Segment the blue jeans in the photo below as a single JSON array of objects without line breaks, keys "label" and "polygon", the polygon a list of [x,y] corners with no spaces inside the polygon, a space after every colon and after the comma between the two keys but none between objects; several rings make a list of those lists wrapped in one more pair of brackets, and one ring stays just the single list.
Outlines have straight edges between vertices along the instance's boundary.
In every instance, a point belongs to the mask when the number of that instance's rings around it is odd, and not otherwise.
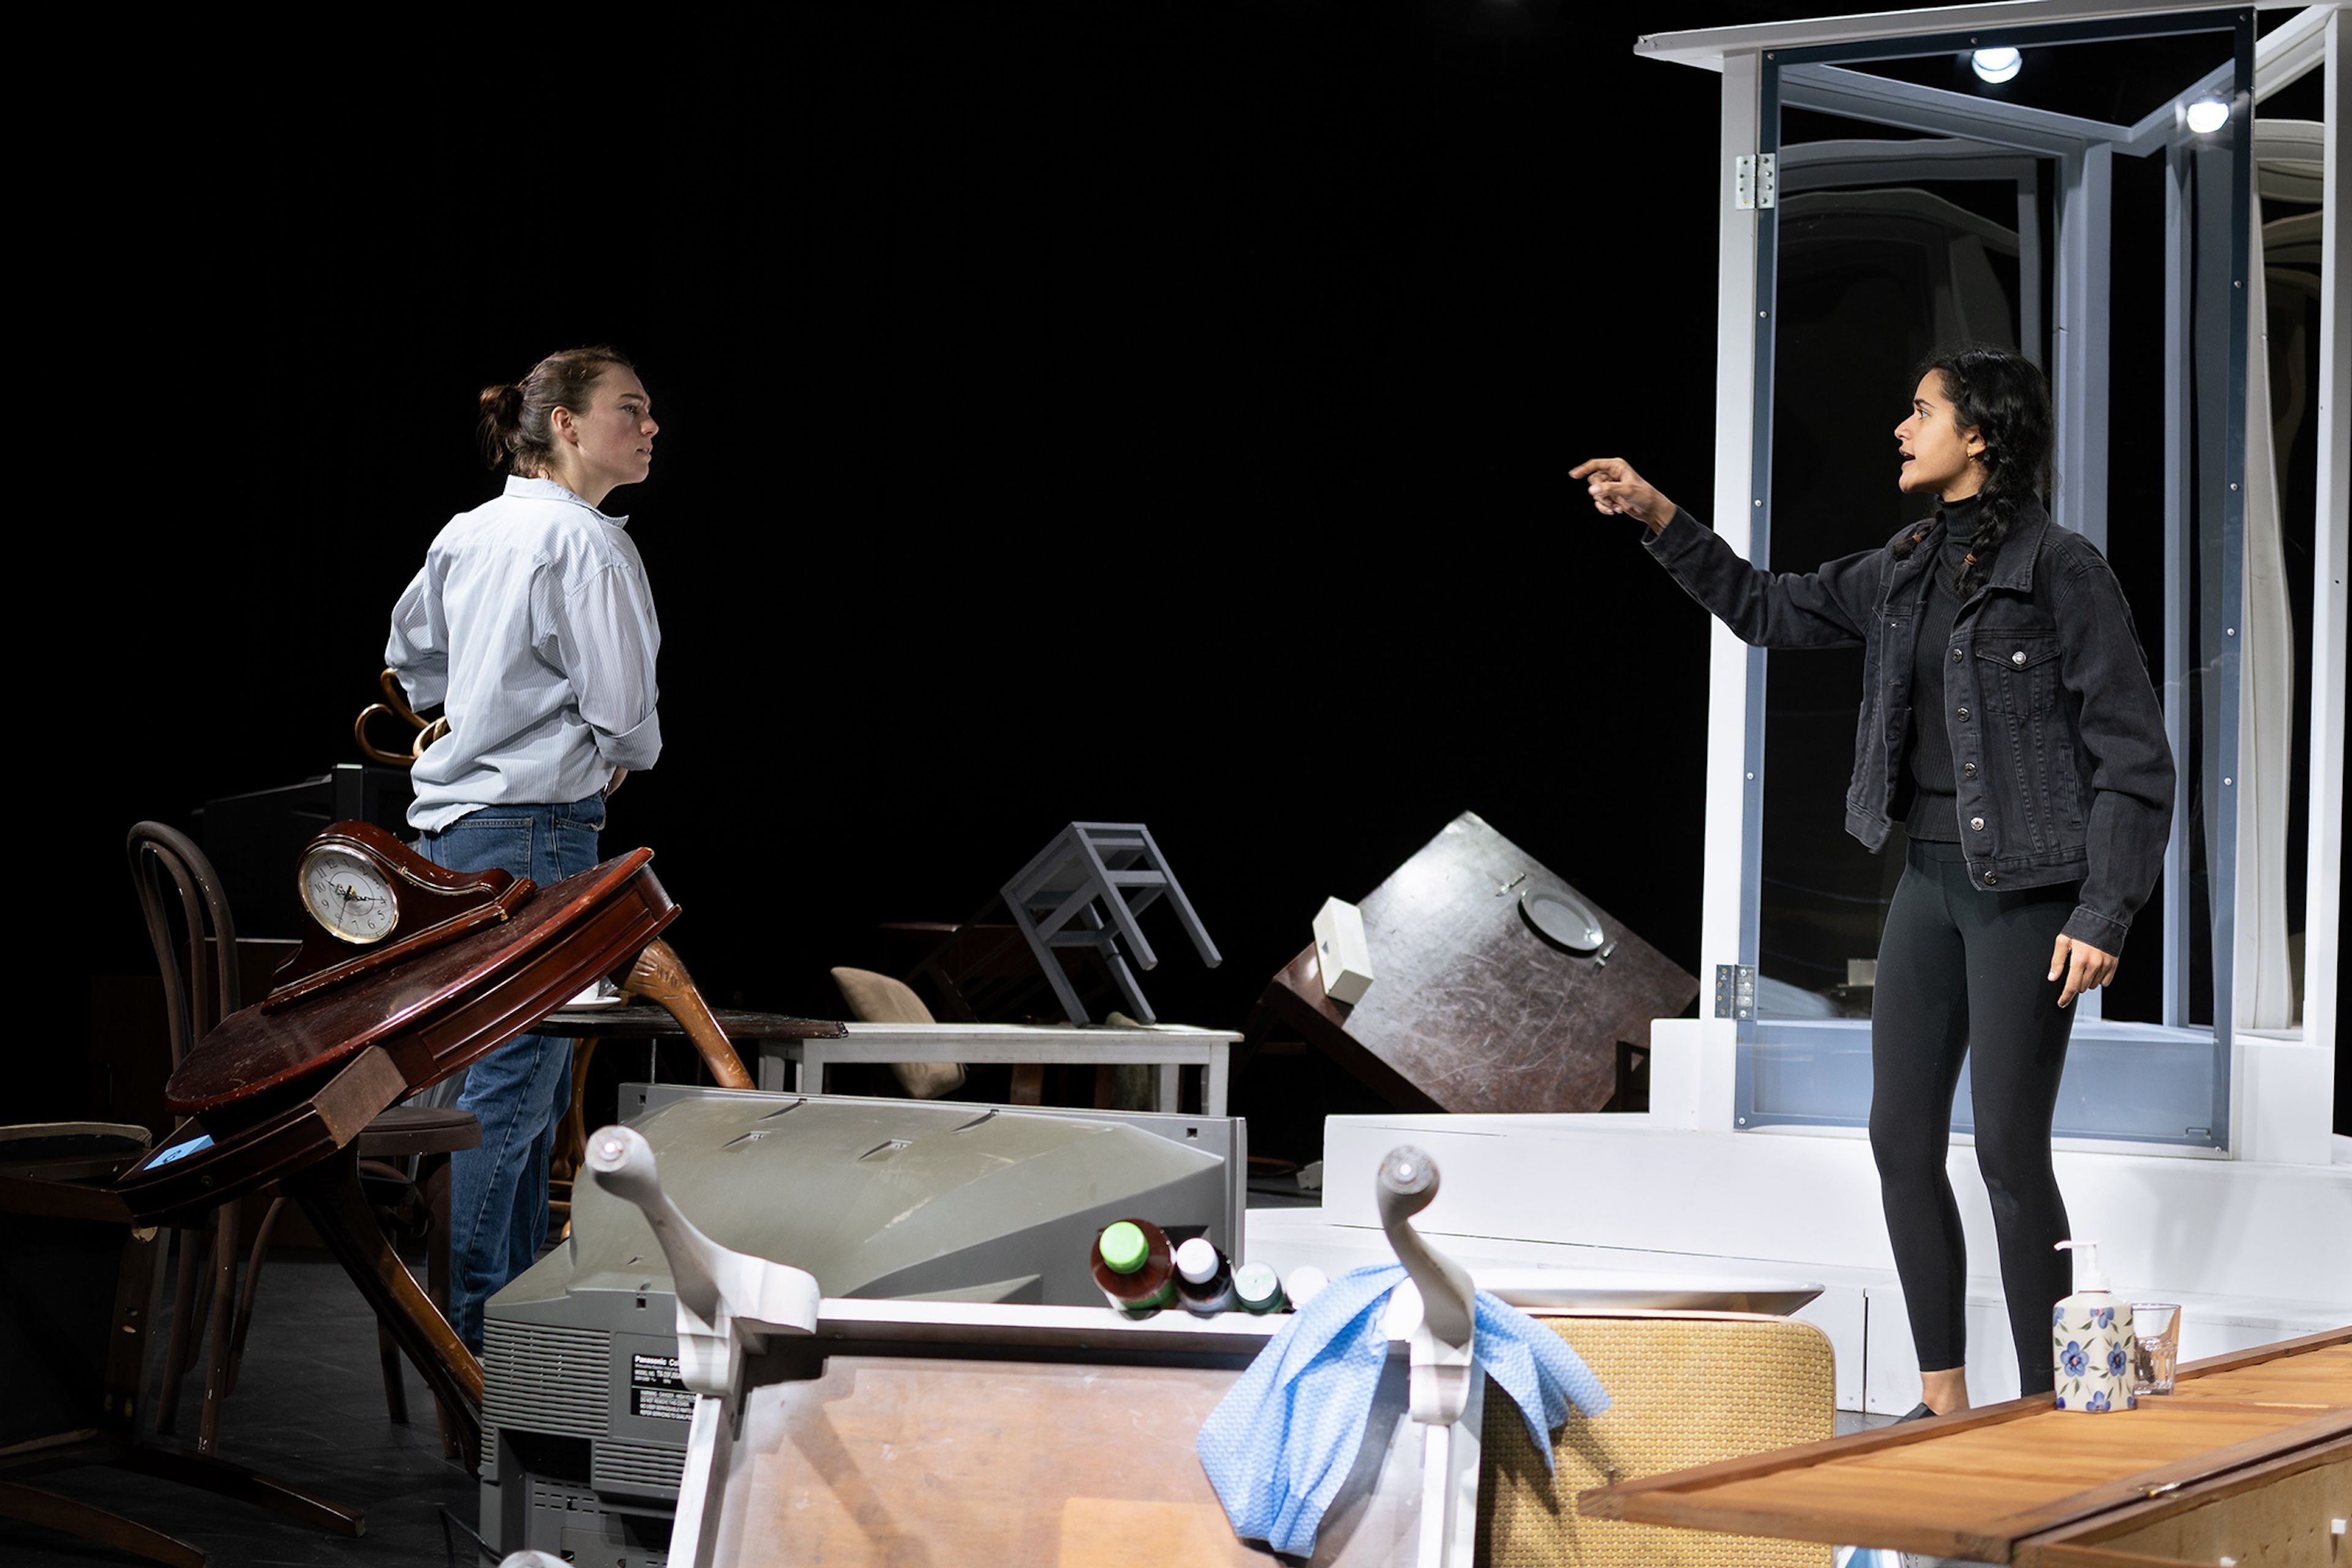
[{"label": "blue jeans", "polygon": [[[455,1103],[478,1118],[483,1133],[480,1146],[451,1156],[450,1235],[451,1322],[461,1340],[479,1352],[486,1300],[535,1261],[546,1236],[549,1171],[553,1136],[570,1106],[572,1041],[564,1037],[526,1034],[472,1063]],[[502,869],[534,879],[542,889],[596,865],[605,801],[599,795],[565,805],[486,805],[438,833],[422,834],[415,847],[426,859],[453,870]]]}]

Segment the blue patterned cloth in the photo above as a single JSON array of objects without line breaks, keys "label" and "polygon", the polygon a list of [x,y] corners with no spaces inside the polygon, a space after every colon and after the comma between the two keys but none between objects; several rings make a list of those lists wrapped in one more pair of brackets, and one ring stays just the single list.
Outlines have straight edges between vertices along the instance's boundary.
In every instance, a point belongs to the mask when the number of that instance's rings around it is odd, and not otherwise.
[{"label": "blue patterned cloth", "polygon": [[[1353,1269],[1314,1296],[1270,1342],[1202,1424],[1195,1449],[1238,1537],[1264,1541],[1279,1552],[1311,1555],[1320,1521],[1355,1464],[1389,1342],[1381,1324],[1386,1301],[1406,1273],[1400,1264]],[[1550,1331],[1486,1291],[1475,1299],[1475,1362],[1514,1400],[1549,1470],[1551,1463],[1550,1433],[1565,1422],[1570,1402],[1589,1418],[1609,1408],[1610,1397],[1582,1362]]]},{"label": "blue patterned cloth", "polygon": [[1890,1550],[1841,1546],[1834,1549],[1834,1568],[1903,1568],[1902,1555]]}]

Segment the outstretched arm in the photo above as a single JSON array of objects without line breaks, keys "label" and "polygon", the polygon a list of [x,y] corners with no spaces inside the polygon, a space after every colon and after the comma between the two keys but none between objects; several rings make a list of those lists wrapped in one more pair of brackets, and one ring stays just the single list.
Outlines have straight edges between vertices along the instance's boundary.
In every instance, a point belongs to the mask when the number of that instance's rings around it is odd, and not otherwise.
[{"label": "outstretched arm", "polygon": [[1625,460],[1616,458],[1589,459],[1571,470],[1570,478],[1585,479],[1596,510],[1604,515],[1627,515],[1643,522],[1654,537],[1663,531],[1677,511],[1675,504],[1641,478]]},{"label": "outstretched arm", "polygon": [[1755,566],[1651,485],[1621,458],[1589,458],[1571,470],[1571,477],[1586,480],[1589,496],[1601,514],[1634,517],[1651,531],[1645,547],[1690,595],[1747,643],[1769,647],[1823,647],[1850,646],[1865,640],[1879,587],[1882,551],[1872,550],[1833,561],[1811,573],[1776,574]]}]

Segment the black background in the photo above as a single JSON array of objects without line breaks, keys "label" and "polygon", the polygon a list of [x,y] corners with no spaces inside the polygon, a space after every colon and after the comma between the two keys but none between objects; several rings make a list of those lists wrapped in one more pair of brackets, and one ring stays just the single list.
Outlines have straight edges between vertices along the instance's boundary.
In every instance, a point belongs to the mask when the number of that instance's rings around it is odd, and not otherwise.
[{"label": "black background", "polygon": [[[1697,971],[1706,618],[1637,552],[1633,524],[1594,518],[1564,477],[1580,457],[1618,452],[1702,511],[1712,484],[1719,79],[1630,52],[1638,33],[1809,15],[1798,5],[1434,5],[793,6],[759,19],[664,26],[582,16],[248,54],[218,36],[185,40],[192,58],[111,75],[31,171],[34,367],[19,432],[47,431],[31,572],[17,584],[16,837],[42,933],[63,932],[57,1062],[70,1064],[91,976],[149,969],[121,859],[126,826],[353,761],[350,718],[373,694],[389,608],[438,527],[496,490],[469,441],[476,392],[562,345],[610,341],[634,356],[663,424],[652,479],[607,502],[631,517],[662,615],[663,760],[614,798],[606,848],[648,843],[684,915],[671,935],[714,1000],[830,1014],[829,965],[874,961],[877,921],[961,917],[1071,819],[1149,822],[1226,958],[1203,971],[1169,925],[1147,990],[1163,1018],[1234,1027],[1327,895],[1358,898],[1460,810],[1474,809],[1682,964]],[[30,1075],[37,1114],[79,1091],[65,1068]]]}]

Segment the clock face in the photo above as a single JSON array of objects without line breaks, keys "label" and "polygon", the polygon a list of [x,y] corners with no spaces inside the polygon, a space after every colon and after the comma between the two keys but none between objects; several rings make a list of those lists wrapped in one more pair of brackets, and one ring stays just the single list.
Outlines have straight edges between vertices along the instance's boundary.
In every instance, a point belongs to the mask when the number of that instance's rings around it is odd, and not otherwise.
[{"label": "clock face", "polygon": [[392,932],[398,921],[398,905],[386,873],[372,858],[345,847],[327,844],[315,847],[301,859],[299,886],[305,907],[329,933],[345,942],[362,945],[374,943]]}]

